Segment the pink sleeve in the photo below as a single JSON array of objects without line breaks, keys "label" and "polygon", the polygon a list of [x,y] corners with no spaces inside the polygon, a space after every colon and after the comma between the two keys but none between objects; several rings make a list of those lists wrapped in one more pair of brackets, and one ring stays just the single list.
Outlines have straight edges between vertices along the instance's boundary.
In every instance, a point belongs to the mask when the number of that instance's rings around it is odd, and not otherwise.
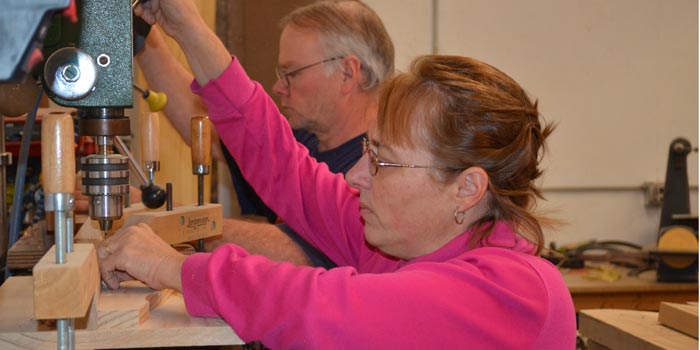
[{"label": "pink sleeve", "polygon": [[373,268],[381,267],[385,261],[388,267],[394,267],[396,263],[377,254],[367,246],[364,240],[363,227],[359,213],[359,200],[357,191],[349,186],[341,175],[330,172],[325,164],[320,164],[310,157],[306,148],[297,143],[286,120],[259,84],[250,80],[235,57],[228,69],[218,78],[201,87],[193,82],[193,90],[200,95],[208,108],[212,120],[222,140],[239,165],[244,176],[267,205],[301,236],[316,246],[339,265],[350,265],[363,269],[357,262],[373,260]]},{"label": "pink sleeve", "polygon": [[[182,268],[183,290],[188,312],[195,316],[221,316],[244,341],[260,340],[269,348],[324,349],[344,348],[351,349],[370,348],[385,349],[458,349],[467,344],[479,349],[530,349],[550,316],[555,324],[572,318],[573,314],[550,314],[546,287],[531,266],[509,256],[483,259],[476,257],[470,261],[426,262],[404,267],[394,272],[381,274],[359,273],[352,267],[341,267],[328,270],[271,261],[261,256],[249,255],[241,248],[233,245],[224,245],[211,254],[196,254],[189,257]],[[539,349],[562,349],[545,346]]]}]

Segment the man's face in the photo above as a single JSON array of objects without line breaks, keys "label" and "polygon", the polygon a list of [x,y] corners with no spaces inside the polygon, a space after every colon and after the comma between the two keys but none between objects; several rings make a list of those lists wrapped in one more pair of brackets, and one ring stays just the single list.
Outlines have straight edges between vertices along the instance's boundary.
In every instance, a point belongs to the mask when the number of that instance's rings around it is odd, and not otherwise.
[{"label": "man's face", "polygon": [[[292,25],[288,25],[283,31],[280,38],[278,65],[279,72],[283,75],[292,72],[287,75],[289,86],[285,86],[284,78],[277,80],[273,87],[273,92],[280,97],[282,111],[293,129],[305,129],[310,132],[315,133],[322,132],[330,126],[330,120],[336,112],[335,107],[336,98],[339,94],[340,83],[338,71],[327,76],[328,65],[337,64],[337,60],[323,61],[332,57],[325,57],[320,46],[318,34],[312,31],[300,29]],[[293,71],[309,66],[309,67],[295,72]]]}]

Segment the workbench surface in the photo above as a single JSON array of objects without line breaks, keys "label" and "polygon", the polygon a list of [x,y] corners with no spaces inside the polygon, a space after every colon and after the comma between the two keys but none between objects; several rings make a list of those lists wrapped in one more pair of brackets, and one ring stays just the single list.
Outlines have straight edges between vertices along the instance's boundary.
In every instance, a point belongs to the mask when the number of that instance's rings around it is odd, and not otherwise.
[{"label": "workbench surface", "polygon": [[658,311],[661,301],[683,303],[689,301],[698,301],[698,283],[672,283],[656,281],[656,271],[645,271],[636,276],[628,276],[629,269],[619,267],[620,279],[612,282],[601,280],[588,279],[584,277],[583,270],[567,270],[562,272],[565,282],[571,293],[577,311],[585,309],[613,308],[652,311]]},{"label": "workbench surface", "polygon": [[[95,330],[81,329],[75,331],[76,349],[104,349],[162,347],[176,346],[235,345],[244,343],[226,323],[220,319],[191,317],[187,314],[182,295],[171,290],[167,298],[163,298],[153,309],[137,317],[142,319],[133,321],[124,320],[126,313],[119,314],[113,313],[114,317],[107,317],[100,321]],[[33,277],[11,277],[0,288],[0,307],[2,317],[0,317],[0,349],[56,349],[56,330],[50,330],[48,325],[33,318]],[[113,291],[103,289],[99,304],[115,306],[113,301],[129,294],[143,294],[146,287],[142,285],[133,289]]]},{"label": "workbench surface", "polygon": [[598,346],[597,349],[625,350],[637,350],[641,349],[658,350],[693,350],[698,349],[698,339],[676,331],[659,323],[658,318],[658,313],[646,311],[607,309],[605,310],[599,309],[597,310],[584,310],[580,312],[579,327],[580,333]]}]

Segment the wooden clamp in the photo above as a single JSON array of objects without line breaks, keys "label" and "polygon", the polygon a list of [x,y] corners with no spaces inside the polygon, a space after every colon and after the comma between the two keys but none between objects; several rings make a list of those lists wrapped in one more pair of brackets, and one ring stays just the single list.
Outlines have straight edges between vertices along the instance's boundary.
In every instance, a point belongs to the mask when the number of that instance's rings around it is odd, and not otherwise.
[{"label": "wooden clamp", "polygon": [[[176,207],[171,211],[147,209],[141,205],[125,209],[122,219],[114,221],[113,226],[114,231],[120,228],[141,223],[147,224],[165,241],[170,244],[174,244],[194,241],[199,239],[222,235],[223,217],[221,204],[211,203],[200,206],[193,205]],[[103,239],[103,235],[95,221],[84,223],[76,236],[76,241],[98,243]]]}]

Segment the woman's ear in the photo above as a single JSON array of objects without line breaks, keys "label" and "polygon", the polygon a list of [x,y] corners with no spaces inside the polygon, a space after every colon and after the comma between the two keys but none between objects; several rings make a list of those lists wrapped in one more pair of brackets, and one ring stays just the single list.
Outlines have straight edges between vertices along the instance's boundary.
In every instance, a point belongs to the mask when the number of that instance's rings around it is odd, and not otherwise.
[{"label": "woman's ear", "polygon": [[359,59],[353,55],[348,55],[342,59],[341,64],[341,71],[343,75],[342,87],[342,91],[346,93],[351,91],[362,83],[361,63]]},{"label": "woman's ear", "polygon": [[465,211],[477,205],[484,197],[488,189],[489,179],[488,175],[484,169],[474,166],[462,171],[458,177],[458,189],[457,200],[459,204],[459,211]]}]

